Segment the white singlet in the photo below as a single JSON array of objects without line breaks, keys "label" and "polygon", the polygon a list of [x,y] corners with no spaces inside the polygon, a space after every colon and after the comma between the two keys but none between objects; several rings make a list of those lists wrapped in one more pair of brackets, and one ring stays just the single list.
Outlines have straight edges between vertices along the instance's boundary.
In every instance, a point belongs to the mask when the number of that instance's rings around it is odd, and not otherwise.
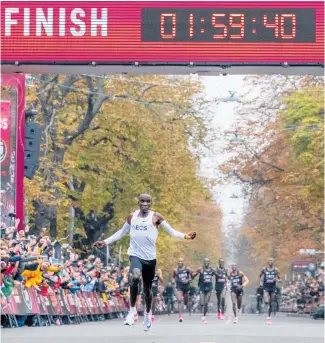
[{"label": "white singlet", "polygon": [[[105,244],[109,245],[115,242],[123,237],[130,231],[130,246],[128,250],[128,256],[135,256],[144,260],[152,260],[156,259],[156,242],[158,235],[158,230],[153,223],[153,218],[154,212],[149,211],[147,217],[143,218],[139,216],[140,210],[136,210],[133,214],[131,220],[131,225],[125,222],[122,228],[110,237],[104,240]],[[175,230],[164,220],[160,225],[169,235],[176,238],[185,239],[186,235],[185,234]]]},{"label": "white singlet", "polygon": [[150,210],[146,217],[140,217],[139,214],[140,210],[136,210],[133,214],[131,221],[130,236],[130,245],[128,251],[128,256],[135,256],[140,258],[144,260],[152,260],[156,259],[156,242],[158,235],[158,230],[153,223],[153,218],[154,212]]}]

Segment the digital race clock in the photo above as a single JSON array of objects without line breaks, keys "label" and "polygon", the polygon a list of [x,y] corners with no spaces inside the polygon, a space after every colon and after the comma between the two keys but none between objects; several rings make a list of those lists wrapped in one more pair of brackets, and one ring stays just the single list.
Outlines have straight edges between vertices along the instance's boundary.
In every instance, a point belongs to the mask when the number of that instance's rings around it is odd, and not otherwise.
[{"label": "digital race clock", "polygon": [[150,42],[170,42],[174,41],[185,42],[222,42],[224,41],[231,42],[315,42],[315,9],[290,9],[276,8],[262,9],[234,8],[230,9],[216,8],[144,8],[142,11],[142,40]]},{"label": "digital race clock", "polygon": [[1,57],[3,65],[43,64],[70,64],[79,63],[87,65],[116,64],[124,63],[129,65],[140,64],[153,65],[202,63],[213,65],[273,65],[281,65],[286,62],[290,65],[324,65],[324,1],[201,1],[75,1],[28,1],[1,0]]}]

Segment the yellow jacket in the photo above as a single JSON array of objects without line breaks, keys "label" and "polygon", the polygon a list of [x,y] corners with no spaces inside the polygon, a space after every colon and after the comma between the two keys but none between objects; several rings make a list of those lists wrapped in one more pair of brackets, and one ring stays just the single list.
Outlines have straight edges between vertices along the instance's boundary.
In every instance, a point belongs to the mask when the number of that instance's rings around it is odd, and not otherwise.
[{"label": "yellow jacket", "polygon": [[[41,264],[39,264],[36,270],[24,270],[22,274],[21,275],[26,279],[25,284],[26,287],[29,288],[33,286],[38,286],[42,283],[42,279],[43,271],[39,268],[41,268]],[[46,269],[51,272],[58,272],[59,270],[57,267],[51,266]]]}]

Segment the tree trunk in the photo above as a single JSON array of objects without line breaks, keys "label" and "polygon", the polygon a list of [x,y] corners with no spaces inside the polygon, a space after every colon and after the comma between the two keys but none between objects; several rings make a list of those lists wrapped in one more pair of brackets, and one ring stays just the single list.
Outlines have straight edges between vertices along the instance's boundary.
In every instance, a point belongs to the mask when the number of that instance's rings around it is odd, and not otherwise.
[{"label": "tree trunk", "polygon": [[[70,209],[70,221],[68,231],[68,241],[71,246],[73,242],[74,225],[75,225],[74,221],[75,217],[75,210],[73,206],[71,206]],[[69,189],[72,191],[74,191],[73,178],[74,177],[70,176]]]}]

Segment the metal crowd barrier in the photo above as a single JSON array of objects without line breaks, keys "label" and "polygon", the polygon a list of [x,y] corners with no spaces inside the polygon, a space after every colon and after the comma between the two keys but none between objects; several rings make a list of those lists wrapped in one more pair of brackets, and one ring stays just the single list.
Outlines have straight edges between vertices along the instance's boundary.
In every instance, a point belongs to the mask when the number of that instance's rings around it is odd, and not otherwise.
[{"label": "metal crowd barrier", "polygon": [[45,325],[51,325],[55,320],[59,320],[61,324],[64,319],[66,324],[79,324],[83,322],[115,318],[122,314],[124,315],[128,310],[123,298],[119,296],[103,296],[103,294],[96,292],[84,292],[78,291],[73,294],[67,290],[60,289],[59,291],[54,291],[50,289],[49,295],[44,296],[34,288],[27,289],[20,285],[14,289],[9,298],[1,297],[1,315],[6,316],[10,327],[18,327],[16,316],[28,316],[32,315],[36,317],[36,323],[40,326],[45,323]]}]

